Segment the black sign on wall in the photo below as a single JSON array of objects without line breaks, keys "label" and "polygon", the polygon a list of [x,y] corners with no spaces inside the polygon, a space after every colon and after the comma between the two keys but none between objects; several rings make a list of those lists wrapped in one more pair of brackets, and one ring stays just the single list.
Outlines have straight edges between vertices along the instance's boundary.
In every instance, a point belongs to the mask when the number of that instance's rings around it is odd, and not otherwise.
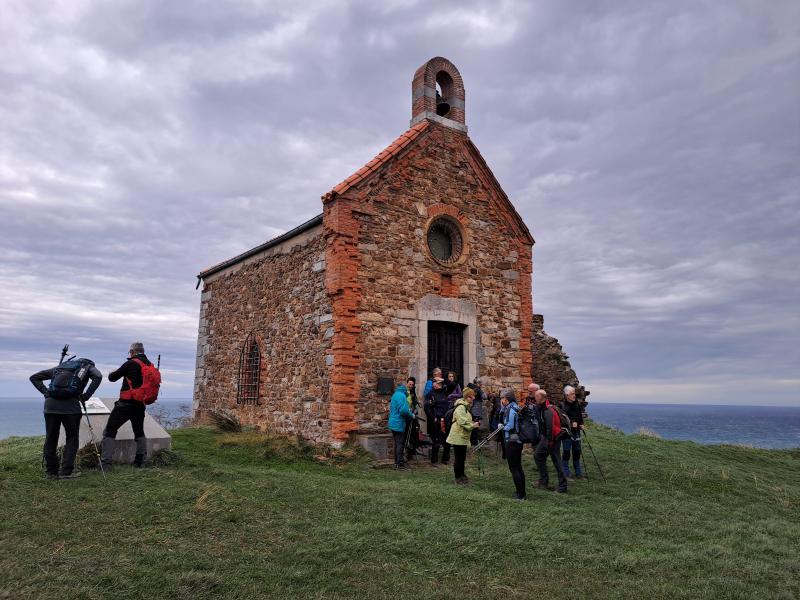
[{"label": "black sign on wall", "polygon": [[377,389],[377,393],[381,395],[388,395],[393,393],[394,387],[394,379],[390,376],[379,376],[378,379]]}]

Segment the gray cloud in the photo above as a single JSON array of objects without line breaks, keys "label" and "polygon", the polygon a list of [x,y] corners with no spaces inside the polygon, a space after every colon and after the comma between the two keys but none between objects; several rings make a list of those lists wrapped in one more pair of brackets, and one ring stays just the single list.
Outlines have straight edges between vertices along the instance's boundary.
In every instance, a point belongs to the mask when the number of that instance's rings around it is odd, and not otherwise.
[{"label": "gray cloud", "polygon": [[319,197],[371,158],[408,126],[411,80],[415,68],[434,55],[448,56],[465,76],[469,132],[535,235],[534,304],[597,399],[732,400],[730,387],[753,386],[772,402],[798,402],[798,260],[800,121],[800,12],[792,2],[673,3],[467,2],[434,4],[400,0],[385,3],[284,2],[200,3],[11,3],[0,20],[0,210],[0,253],[0,358],[2,395],[30,395],[25,375],[52,362],[65,340],[107,368],[115,367],[134,337],[164,356],[172,397],[190,396],[198,299],[193,276],[201,269],[253,246],[321,212]]}]

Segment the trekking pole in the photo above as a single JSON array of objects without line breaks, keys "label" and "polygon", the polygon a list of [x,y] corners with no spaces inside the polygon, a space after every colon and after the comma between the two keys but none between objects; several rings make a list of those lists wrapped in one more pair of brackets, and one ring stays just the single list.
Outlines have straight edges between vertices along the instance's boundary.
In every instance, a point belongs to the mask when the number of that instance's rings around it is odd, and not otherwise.
[{"label": "trekking pole", "polygon": [[83,413],[86,418],[86,421],[89,428],[90,433],[90,437],[92,444],[95,449],[98,462],[102,475],[104,480],[106,480],[106,476],[103,465],[102,460],[101,454],[94,434],[93,428],[90,421],[88,411],[86,408],[85,402],[81,402],[83,409]]},{"label": "trekking pole", "polygon": [[160,353],[157,357],[157,366],[156,368],[160,370],[160,362],[161,356]]},{"label": "trekking pole", "polygon": [[606,478],[602,470],[587,436],[585,431],[582,431],[584,437],[591,452],[599,472],[604,482],[607,482]]},{"label": "trekking pole", "polygon": [[503,429],[503,425],[501,425],[488,436],[478,444],[472,448],[472,452],[477,452],[483,448],[489,441]]},{"label": "trekking pole", "polygon": [[67,354],[69,349],[69,345],[65,344],[62,350],[61,355],[59,362],[59,365],[62,364]]}]

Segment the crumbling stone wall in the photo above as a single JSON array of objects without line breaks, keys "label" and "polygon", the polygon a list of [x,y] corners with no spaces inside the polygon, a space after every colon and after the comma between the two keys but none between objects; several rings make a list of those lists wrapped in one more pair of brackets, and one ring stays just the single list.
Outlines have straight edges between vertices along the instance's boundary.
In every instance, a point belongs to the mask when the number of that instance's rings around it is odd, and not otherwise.
[{"label": "crumbling stone wall", "polygon": [[[331,305],[325,290],[325,245],[320,226],[313,237],[292,239],[255,260],[247,261],[207,278],[202,293],[195,392],[195,419],[203,423],[209,410],[224,408],[234,410],[244,423],[273,431],[298,433],[314,441],[327,442],[330,437],[328,398],[330,361],[327,357],[333,333]],[[261,352],[259,405],[237,405],[237,382],[241,348],[250,332],[256,336]]]},{"label": "crumbling stone wall", "polygon": [[549,336],[544,330],[543,325],[544,317],[536,313],[533,317],[532,347],[533,355],[532,380],[546,390],[550,399],[560,403],[564,398],[562,389],[569,384],[576,389],[576,397],[585,407],[590,392],[581,385],[575,372],[571,366],[568,355],[564,351],[557,338]]}]

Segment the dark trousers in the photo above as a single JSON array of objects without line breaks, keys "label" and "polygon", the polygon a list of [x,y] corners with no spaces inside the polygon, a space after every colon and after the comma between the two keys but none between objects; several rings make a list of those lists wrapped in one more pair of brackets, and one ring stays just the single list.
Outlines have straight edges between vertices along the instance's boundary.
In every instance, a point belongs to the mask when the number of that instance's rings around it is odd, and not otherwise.
[{"label": "dark trousers", "polygon": [[[51,475],[70,475],[73,471],[79,443],[79,433],[81,414],[64,414],[44,413],[46,436],[43,451],[45,462],[46,472]],[[61,425],[65,428],[65,444],[60,471],[58,462],[57,449]]]},{"label": "dark trousers", "polygon": [[453,445],[454,459],[454,475],[457,480],[465,476],[465,465],[467,450],[467,445]]},{"label": "dark trousers", "polygon": [[127,421],[131,421],[136,447],[135,464],[139,465],[143,463],[146,453],[146,440],[144,432],[145,405],[137,401],[128,401],[118,400],[113,408],[103,433],[102,450],[102,462],[109,466],[112,462],[115,440],[118,431]]},{"label": "dark trousers", "polygon": [[566,476],[570,476],[570,472],[569,468],[570,458],[572,458],[575,475],[579,477],[582,476],[582,470],[580,461],[582,454],[581,442],[580,438],[568,438],[562,441],[562,460],[563,470]]},{"label": "dark trousers", "polygon": [[549,455],[556,470],[559,484],[558,487],[559,491],[567,491],[567,481],[562,466],[559,450],[559,445],[557,444],[550,446],[544,437],[539,442],[535,449],[534,458],[539,474],[539,483],[544,486],[549,485],[549,477],[547,465],[547,459]]},{"label": "dark trousers", "polygon": [[433,464],[437,463],[439,458],[439,448],[443,446],[443,450],[441,460],[442,464],[446,464],[449,462],[450,454],[450,445],[446,441],[446,435],[441,429],[441,424],[444,420],[443,418],[437,418],[433,432],[432,446],[430,456],[432,465]]},{"label": "dark trousers", "polygon": [[404,448],[405,432],[392,431],[393,440],[394,444],[394,462],[395,466],[400,466],[405,464],[404,455]]},{"label": "dark trousers", "polygon": [[522,457],[523,443],[512,441],[505,441],[505,449],[506,457],[516,490],[516,497],[521,498],[526,497],[525,482],[524,472],[522,466]]}]

